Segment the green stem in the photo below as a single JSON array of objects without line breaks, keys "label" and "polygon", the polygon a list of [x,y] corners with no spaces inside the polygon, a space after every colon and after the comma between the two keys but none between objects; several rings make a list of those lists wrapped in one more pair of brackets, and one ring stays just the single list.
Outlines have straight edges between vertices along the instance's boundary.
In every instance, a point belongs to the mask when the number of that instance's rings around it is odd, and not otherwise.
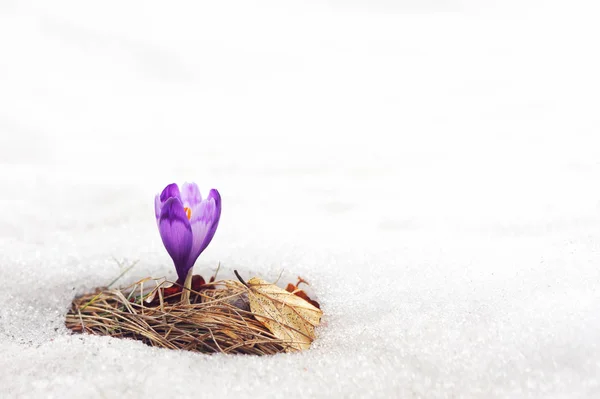
[{"label": "green stem", "polygon": [[188,272],[188,273],[185,280],[182,293],[182,302],[187,305],[191,304],[190,303],[190,296],[192,279],[193,271],[193,266]]}]

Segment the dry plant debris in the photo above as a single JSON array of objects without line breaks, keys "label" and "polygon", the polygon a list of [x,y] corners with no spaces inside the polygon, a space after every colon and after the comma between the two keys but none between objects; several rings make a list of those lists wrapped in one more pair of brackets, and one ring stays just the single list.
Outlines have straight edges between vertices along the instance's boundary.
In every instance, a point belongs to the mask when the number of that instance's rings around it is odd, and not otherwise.
[{"label": "dry plant debris", "polygon": [[308,349],[315,338],[315,328],[319,323],[322,316],[322,311],[301,297],[256,277],[249,280],[247,284],[249,291],[248,297],[251,311],[257,320],[267,327],[275,336],[287,344],[286,351],[298,351]]},{"label": "dry plant debris", "polygon": [[190,303],[182,302],[184,287],[159,279],[144,279],[128,287],[120,289],[99,288],[96,292],[75,298],[66,316],[66,326],[74,332],[137,339],[151,346],[208,353],[229,353],[265,355],[306,350],[315,338],[314,328],[319,324],[322,312],[304,292],[293,285],[287,285],[290,292],[257,278],[250,279],[247,284],[231,280],[211,281],[207,284],[201,276],[194,276],[189,293]]}]

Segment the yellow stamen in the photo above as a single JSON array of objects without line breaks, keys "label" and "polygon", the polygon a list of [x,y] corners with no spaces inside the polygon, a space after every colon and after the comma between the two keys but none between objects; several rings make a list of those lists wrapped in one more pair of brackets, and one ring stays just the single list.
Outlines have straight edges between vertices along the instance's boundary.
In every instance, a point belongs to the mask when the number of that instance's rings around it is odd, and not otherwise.
[{"label": "yellow stamen", "polygon": [[184,210],[189,221],[191,218],[191,209],[187,207],[184,207]]}]

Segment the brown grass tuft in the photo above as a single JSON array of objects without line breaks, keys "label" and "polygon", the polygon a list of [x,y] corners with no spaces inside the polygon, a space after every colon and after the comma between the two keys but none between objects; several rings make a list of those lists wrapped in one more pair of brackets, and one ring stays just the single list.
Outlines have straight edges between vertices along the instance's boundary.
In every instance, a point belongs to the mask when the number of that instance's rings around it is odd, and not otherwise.
[{"label": "brown grass tuft", "polygon": [[[203,285],[201,290],[191,292],[191,303],[187,305],[179,301],[180,293],[169,296],[164,295],[170,291],[166,288],[170,283],[156,279],[144,279],[124,289],[98,289],[94,294],[88,294],[75,298],[66,317],[66,326],[74,332],[137,339],[151,346],[173,349],[180,349],[205,353],[226,353],[264,355],[270,355],[285,351],[285,344],[254,318],[248,307],[247,290],[241,283],[228,280],[219,281]],[[149,284],[155,288],[148,289]]]}]

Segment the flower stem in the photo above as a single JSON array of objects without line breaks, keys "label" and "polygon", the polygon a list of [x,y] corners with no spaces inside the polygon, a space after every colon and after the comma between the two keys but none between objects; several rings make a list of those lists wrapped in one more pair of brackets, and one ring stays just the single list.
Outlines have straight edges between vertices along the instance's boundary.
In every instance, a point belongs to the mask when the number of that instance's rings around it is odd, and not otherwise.
[{"label": "flower stem", "polygon": [[193,266],[188,272],[184,284],[181,299],[182,297],[182,302],[187,305],[191,304],[190,303],[190,298],[191,286],[193,271]]}]

